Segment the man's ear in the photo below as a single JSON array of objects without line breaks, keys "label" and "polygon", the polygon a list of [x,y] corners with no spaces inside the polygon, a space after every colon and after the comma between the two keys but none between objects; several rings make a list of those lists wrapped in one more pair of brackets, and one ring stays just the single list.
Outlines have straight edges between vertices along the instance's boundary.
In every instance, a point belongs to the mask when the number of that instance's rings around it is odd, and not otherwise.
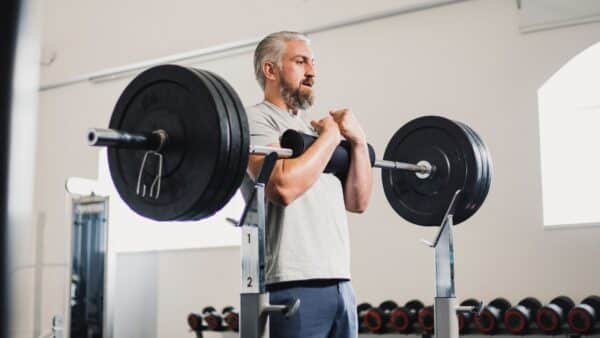
[{"label": "man's ear", "polygon": [[262,68],[263,73],[265,77],[265,78],[271,80],[275,80],[277,77],[277,69],[275,64],[271,62],[264,62]]}]

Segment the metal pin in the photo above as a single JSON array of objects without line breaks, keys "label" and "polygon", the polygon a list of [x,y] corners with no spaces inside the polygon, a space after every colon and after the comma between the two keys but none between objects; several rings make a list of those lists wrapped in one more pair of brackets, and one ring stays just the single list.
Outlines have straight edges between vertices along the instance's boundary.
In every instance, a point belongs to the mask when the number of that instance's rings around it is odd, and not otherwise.
[{"label": "metal pin", "polygon": [[[138,175],[136,190],[137,195],[145,198],[147,188],[146,184],[142,184],[142,178],[145,166],[149,155],[156,156],[158,163],[158,168],[157,173],[153,179],[150,188],[149,197],[154,199],[158,199],[160,194],[161,182],[163,166],[163,155],[155,151],[147,151],[144,155],[140,168]],[[142,191],[140,194],[140,189]]]}]

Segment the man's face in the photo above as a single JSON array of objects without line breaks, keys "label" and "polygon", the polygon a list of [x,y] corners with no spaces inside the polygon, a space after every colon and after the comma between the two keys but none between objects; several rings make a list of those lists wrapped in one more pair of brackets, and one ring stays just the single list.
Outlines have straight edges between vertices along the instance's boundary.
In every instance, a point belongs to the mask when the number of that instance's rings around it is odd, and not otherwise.
[{"label": "man's face", "polygon": [[295,40],[286,42],[286,49],[281,60],[279,83],[282,96],[290,108],[295,110],[300,109],[307,109],[313,104],[314,98],[313,88],[315,75],[313,54],[305,41],[299,40]]}]

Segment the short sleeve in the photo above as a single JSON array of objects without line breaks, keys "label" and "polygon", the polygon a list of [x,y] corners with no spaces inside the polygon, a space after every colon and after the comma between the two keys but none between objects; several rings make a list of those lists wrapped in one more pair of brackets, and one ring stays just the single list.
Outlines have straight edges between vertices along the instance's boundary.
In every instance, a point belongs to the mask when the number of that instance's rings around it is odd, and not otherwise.
[{"label": "short sleeve", "polygon": [[250,143],[254,145],[263,146],[279,143],[280,133],[280,129],[273,119],[273,118],[256,106],[247,108],[247,112],[250,134]]}]

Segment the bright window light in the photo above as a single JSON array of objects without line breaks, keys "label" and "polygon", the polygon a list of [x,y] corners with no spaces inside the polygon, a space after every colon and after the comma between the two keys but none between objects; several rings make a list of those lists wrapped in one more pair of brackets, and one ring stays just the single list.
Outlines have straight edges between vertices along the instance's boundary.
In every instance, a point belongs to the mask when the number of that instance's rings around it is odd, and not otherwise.
[{"label": "bright window light", "polygon": [[568,225],[600,225],[600,43],[597,43],[573,58],[546,82],[538,91],[543,199],[543,217],[545,226]]}]

